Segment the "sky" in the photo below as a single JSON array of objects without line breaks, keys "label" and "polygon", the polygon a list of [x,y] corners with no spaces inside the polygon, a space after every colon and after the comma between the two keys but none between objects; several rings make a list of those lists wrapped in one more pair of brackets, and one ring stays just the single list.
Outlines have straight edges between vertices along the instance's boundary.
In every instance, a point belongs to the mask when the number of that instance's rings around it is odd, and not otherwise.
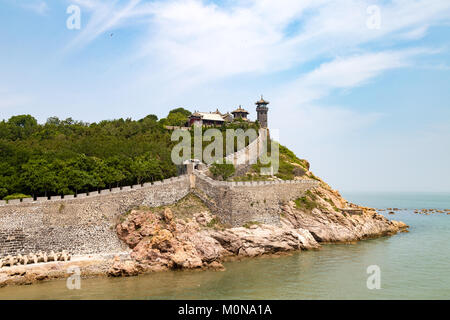
[{"label": "sky", "polygon": [[19,114],[31,114],[42,123],[52,116],[92,122],[108,119],[127,118],[140,119],[151,113],[163,118],[172,108],[183,107],[193,111],[231,111],[241,105],[250,112],[250,118],[256,119],[255,103],[262,93],[269,102],[269,129],[279,131],[280,142],[310,162],[312,171],[336,189],[344,192],[361,191],[450,192],[450,0],[340,1],[316,0],[228,0],[224,1],[178,0],[151,1],[141,0],[0,0],[0,120]]}]

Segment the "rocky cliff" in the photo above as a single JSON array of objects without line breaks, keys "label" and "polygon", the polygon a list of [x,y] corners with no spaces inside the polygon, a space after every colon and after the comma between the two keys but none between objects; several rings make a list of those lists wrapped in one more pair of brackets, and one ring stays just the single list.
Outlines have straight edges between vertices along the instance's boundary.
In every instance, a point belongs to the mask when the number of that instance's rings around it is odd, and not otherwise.
[{"label": "rocky cliff", "polygon": [[[241,227],[231,227],[221,224],[202,203],[197,197],[190,195],[175,205],[162,208],[138,208],[125,215],[116,228],[118,235],[132,250],[131,254],[132,262],[116,260],[109,271],[109,275],[114,276],[134,275],[140,272],[156,271],[172,269],[223,268],[221,262],[234,257],[250,257],[296,250],[319,249],[322,243],[347,242],[394,234],[408,229],[404,223],[389,220],[378,214],[372,209],[349,204],[336,192],[323,183],[322,186],[295,201],[282,205],[282,216],[280,225],[268,225],[257,223],[248,223]],[[338,207],[352,207],[346,212],[339,211]]]}]

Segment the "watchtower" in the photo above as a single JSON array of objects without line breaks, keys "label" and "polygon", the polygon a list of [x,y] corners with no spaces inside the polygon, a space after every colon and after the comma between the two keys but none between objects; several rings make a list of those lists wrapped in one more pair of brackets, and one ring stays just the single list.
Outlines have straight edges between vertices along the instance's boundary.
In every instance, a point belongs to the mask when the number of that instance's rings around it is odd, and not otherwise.
[{"label": "watchtower", "polygon": [[267,104],[268,106],[269,102],[264,100],[262,95],[261,94],[261,99],[255,103],[257,107],[256,106],[257,115],[257,119],[262,128],[266,128],[268,127],[268,123],[267,118],[268,109]]}]

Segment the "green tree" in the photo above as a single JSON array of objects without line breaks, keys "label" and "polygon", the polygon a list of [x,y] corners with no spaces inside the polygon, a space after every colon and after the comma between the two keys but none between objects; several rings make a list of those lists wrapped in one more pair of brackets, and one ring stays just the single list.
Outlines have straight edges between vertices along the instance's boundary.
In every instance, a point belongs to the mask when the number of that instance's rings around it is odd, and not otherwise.
[{"label": "green tree", "polygon": [[[55,117],[50,117],[45,124],[38,124],[35,118],[28,115],[17,115],[6,121],[0,121],[0,182],[1,194],[30,194],[32,188],[34,195],[72,194],[82,191],[90,191],[107,186],[130,184],[140,181],[165,179],[176,175],[176,167],[171,160],[171,150],[174,144],[170,139],[171,132],[165,129],[162,122],[154,115],[149,115],[139,120],[125,119],[107,120],[96,123],[86,123],[71,119],[61,120]],[[177,125],[185,121],[190,112],[181,108],[171,111],[171,118]],[[145,155],[146,161],[141,165],[145,170],[137,170],[140,165],[135,165],[132,173],[132,162]],[[48,175],[53,176],[49,181]]]},{"label": "green tree", "polygon": [[4,199],[3,198],[8,195],[8,190],[6,188],[2,187],[0,187],[0,199]]},{"label": "green tree", "polygon": [[22,166],[21,180],[23,185],[30,191],[33,197],[39,193],[44,193],[47,197],[47,193],[55,190],[56,184],[56,176],[49,164],[45,159],[32,159]]},{"label": "green tree", "polygon": [[159,162],[157,159],[152,158],[147,155],[142,156],[138,157],[132,162],[131,167],[131,171],[136,180],[138,184],[140,184],[147,180],[152,181],[162,179],[163,177],[162,171],[160,167]]},{"label": "green tree", "polygon": [[119,170],[121,169],[120,164],[120,159],[117,158],[119,157],[112,157],[110,158],[109,158],[105,161],[104,180],[107,185],[111,190],[111,188],[113,184],[118,184],[127,177],[124,173],[125,170]]},{"label": "green tree", "polygon": [[211,164],[210,171],[216,179],[220,177],[224,180],[226,180],[230,177],[235,173],[235,168],[233,164],[229,164],[225,163],[221,164],[217,163]]},{"label": "green tree", "polygon": [[[91,175],[86,172],[79,169],[75,167],[69,166],[64,168],[62,174],[65,178],[67,182],[67,187],[75,192],[76,196],[80,190],[88,190],[88,187],[93,185],[93,179]],[[63,190],[60,186],[60,190]]]},{"label": "green tree", "polygon": [[21,115],[12,117],[7,121],[10,127],[11,137],[13,141],[19,139],[24,138],[32,134],[37,128],[38,124],[36,119],[30,115]]},{"label": "green tree", "polygon": [[170,111],[166,119],[161,119],[164,120],[164,125],[175,126],[183,126],[187,123],[188,119],[188,118],[191,114],[191,112],[183,108],[178,108]]}]

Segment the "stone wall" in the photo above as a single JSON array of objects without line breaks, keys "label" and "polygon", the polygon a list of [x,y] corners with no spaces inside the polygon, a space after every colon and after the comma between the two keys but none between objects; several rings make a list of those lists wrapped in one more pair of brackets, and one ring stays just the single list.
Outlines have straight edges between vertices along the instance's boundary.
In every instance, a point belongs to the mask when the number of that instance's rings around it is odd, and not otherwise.
[{"label": "stone wall", "polygon": [[[89,194],[80,194],[76,197],[72,196],[46,198],[15,200],[7,202],[0,201],[0,256],[33,253],[39,251],[58,251],[66,250],[73,254],[116,253],[127,249],[118,238],[114,228],[120,216],[133,208],[141,205],[155,207],[174,203],[192,192],[201,198],[205,203],[219,218],[222,222],[234,226],[239,226],[251,221],[273,224],[279,223],[280,215],[280,205],[303,195],[305,191],[318,185],[318,181],[310,180],[243,182],[227,182],[215,181],[196,170],[192,175],[186,175],[158,182],[113,189]],[[260,153],[259,145],[263,138],[261,136],[243,151],[233,156],[236,161]]]},{"label": "stone wall", "polygon": [[279,223],[281,210],[281,205],[289,201],[301,197],[307,190],[318,186],[319,182],[314,180],[305,179],[301,180],[283,181],[236,182],[228,182],[216,181],[196,171],[193,192],[201,198],[216,215],[220,218],[222,222],[227,223],[233,226],[240,226],[248,222],[253,221],[270,224],[275,224]]},{"label": "stone wall", "polygon": [[255,164],[259,156],[265,151],[264,144],[268,136],[268,129],[260,129],[258,133],[258,137],[253,141],[246,147],[236,152],[225,157],[225,160],[230,163],[232,163],[236,166],[247,164]]},{"label": "stone wall", "polygon": [[0,256],[20,253],[25,254],[38,251],[58,251],[67,250],[73,254],[110,253],[122,251],[126,249],[118,238],[114,229],[120,215],[137,206],[143,205],[154,207],[174,203],[190,193],[190,183],[188,175],[142,186],[128,187],[111,192],[107,190],[95,195],[80,195],[76,198],[71,197],[63,199],[48,200],[42,199],[40,201],[4,204],[0,206]]},{"label": "stone wall", "polygon": [[233,225],[232,209],[233,207],[231,199],[229,195],[230,189],[226,182],[215,181],[203,175],[196,172],[194,176],[195,178],[192,184],[192,189],[193,193],[203,200],[203,201],[213,213],[217,215],[221,221],[221,222]]}]

